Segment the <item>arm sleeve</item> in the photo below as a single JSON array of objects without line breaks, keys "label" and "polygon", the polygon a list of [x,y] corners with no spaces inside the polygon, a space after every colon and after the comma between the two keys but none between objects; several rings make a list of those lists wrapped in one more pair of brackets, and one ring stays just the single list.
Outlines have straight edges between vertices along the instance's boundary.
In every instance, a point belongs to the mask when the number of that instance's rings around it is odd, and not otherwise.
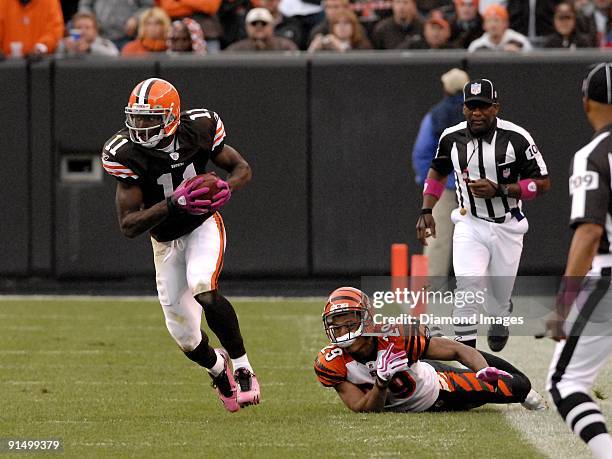
[{"label": "arm sleeve", "polygon": [[547,167],[540,151],[531,138],[526,139],[525,145],[520,154],[521,164],[519,172],[520,179],[531,178],[541,178],[548,175]]},{"label": "arm sleeve", "polygon": [[139,178],[140,178],[131,168],[120,163],[110,159],[106,161],[103,157],[102,161],[103,167],[105,171],[116,179],[122,182],[132,185],[138,184]]},{"label": "arm sleeve", "polygon": [[128,138],[120,136],[114,136],[105,143],[101,155],[102,165],[106,173],[118,180],[129,185],[140,185],[140,177],[138,173],[134,171],[132,167],[128,165],[124,158],[129,144]]},{"label": "arm sleeve", "polygon": [[443,133],[438,144],[438,147],[434,158],[431,163],[431,168],[435,170],[444,176],[448,176],[453,170],[453,166],[452,161],[450,154],[452,146],[452,142],[449,137],[444,135]]},{"label": "arm sleeve", "polygon": [[213,138],[213,142],[211,150],[212,152],[212,156],[215,156],[222,151],[225,141],[226,134],[225,130],[224,125],[220,117],[217,113],[213,113],[213,119],[216,121],[213,123],[214,131],[212,138]]},{"label": "arm sleeve", "polygon": [[423,184],[428,172],[435,150],[436,152],[437,140],[433,128],[431,116],[428,112],[421,123],[413,149],[412,156],[413,169],[415,174],[415,181],[419,184]]},{"label": "arm sleeve", "polygon": [[324,387],[333,387],[346,380],[346,366],[342,364],[341,357],[334,357],[328,362],[325,357],[326,353],[324,348],[318,354],[314,364],[314,370],[318,380]]},{"label": "arm sleeve", "polygon": [[571,206],[570,227],[575,228],[582,223],[593,223],[605,226],[610,197],[610,169],[606,153],[605,158],[599,156],[590,159],[575,157],[571,171],[569,182],[569,189],[571,200]]},{"label": "arm sleeve", "polygon": [[430,340],[430,332],[427,326],[418,324],[414,324],[409,326],[409,333],[406,339],[406,352],[410,365],[420,359],[426,352],[428,348]]},{"label": "arm sleeve", "polygon": [[48,3],[48,10],[47,19],[45,23],[44,29],[41,30],[40,36],[36,37],[35,42],[44,44],[47,47],[48,53],[53,53],[63,35],[64,29],[64,23],[59,1],[52,1]]}]

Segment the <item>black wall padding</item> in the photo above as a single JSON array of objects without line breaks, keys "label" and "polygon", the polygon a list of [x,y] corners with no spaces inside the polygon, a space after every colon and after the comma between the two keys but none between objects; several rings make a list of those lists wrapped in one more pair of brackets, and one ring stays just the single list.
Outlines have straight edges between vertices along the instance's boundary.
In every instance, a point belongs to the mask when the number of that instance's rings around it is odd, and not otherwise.
[{"label": "black wall padding", "polygon": [[[58,276],[121,276],[154,272],[150,240],[146,234],[130,241],[120,233],[114,203],[116,181],[105,173],[101,182],[66,183],[56,180],[55,221],[55,271]],[[55,105],[56,173],[62,155],[87,153],[99,156],[105,141],[124,125],[124,110],[132,89],[140,81],[156,74],[156,62],[143,60],[128,60],[72,61],[56,61],[55,70]]]},{"label": "black wall padding", "polygon": [[0,218],[0,233],[2,240],[2,255],[0,259],[0,273],[20,275],[25,274],[29,271],[29,258],[30,216],[29,199],[31,191],[29,184],[28,171],[30,167],[28,118],[28,76],[26,64],[20,61],[8,61],[0,66],[0,79],[4,88],[3,93],[2,108],[0,112],[0,125],[3,133],[1,150],[2,166],[0,170],[0,196],[2,196],[2,218]]},{"label": "black wall padding", "polygon": [[125,106],[132,88],[145,77],[158,76],[172,81],[182,93],[182,109],[205,107],[220,113],[227,132],[227,142],[244,155],[253,168],[253,182],[235,195],[223,210],[228,236],[224,273],[236,276],[339,276],[389,273],[389,246],[395,242],[409,242],[411,254],[422,251],[414,235],[421,202],[421,187],[415,184],[411,161],[412,146],[423,115],[443,97],[440,75],[452,67],[466,66],[472,77],[488,77],[497,84],[502,109],[499,116],[523,126],[533,135],[547,163],[554,186],[550,194],[524,205],[530,223],[519,273],[526,274],[559,274],[563,271],[571,234],[566,224],[569,216],[568,171],[572,155],[593,136],[582,109],[579,87],[588,65],[606,59],[599,51],[574,53],[560,52],[535,52],[527,56],[477,53],[367,52],[356,54],[280,54],[222,55],[191,58],[51,60],[28,64],[9,60],[0,63],[0,77],[6,90],[0,117],[3,135],[0,189],[4,204],[0,230],[4,242],[0,274],[23,276],[27,275],[121,277],[154,273],[150,243],[146,235],[130,241],[120,234],[114,203],[116,182],[105,174],[100,181],[65,181],[60,178],[61,159],[73,155],[99,156],[104,141],[123,126]]},{"label": "black wall padding", "polygon": [[430,107],[444,96],[439,75],[461,62],[455,57],[440,59],[435,63],[396,57],[379,60],[319,58],[312,61],[312,77],[313,245],[314,271],[318,274],[341,274],[380,273],[389,271],[390,245],[395,242],[409,242],[412,251],[418,248],[414,230],[421,203],[421,188],[415,184],[411,161],[412,146],[422,118]]},{"label": "black wall padding", "polygon": [[226,142],[242,153],[253,169],[253,180],[244,190],[238,191],[222,212],[228,237],[224,273],[257,276],[270,274],[281,275],[304,275],[308,273],[308,226],[307,147],[308,143],[307,122],[307,63],[305,59],[296,60],[271,56],[266,58],[207,59],[200,61],[167,60],[161,62],[160,76],[176,84],[182,96],[182,109],[204,107],[217,112],[224,123],[227,135]]}]

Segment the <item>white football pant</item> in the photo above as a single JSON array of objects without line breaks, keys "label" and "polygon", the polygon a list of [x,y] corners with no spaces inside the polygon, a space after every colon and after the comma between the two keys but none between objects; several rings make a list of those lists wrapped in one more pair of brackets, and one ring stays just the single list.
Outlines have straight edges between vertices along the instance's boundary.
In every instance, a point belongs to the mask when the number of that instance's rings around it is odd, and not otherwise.
[{"label": "white football pant", "polygon": [[[520,221],[513,218],[504,223],[489,222],[473,216],[469,212],[462,216],[459,209],[455,209],[450,216],[455,225],[453,237],[453,265],[457,283],[457,292],[485,292],[486,297],[483,306],[487,313],[496,317],[507,317],[510,313],[511,296],[522,252],[524,234],[528,231],[528,222],[525,217]],[[453,316],[472,320],[478,317],[480,305],[478,301],[467,301],[460,307],[454,305]],[[455,325],[455,333],[461,341],[476,339],[477,331],[474,323]]]},{"label": "white football pant", "polygon": [[158,242],[152,238],[158,295],[164,314],[167,327],[171,335],[183,351],[191,351],[199,344],[202,338],[200,329],[201,323],[202,307],[193,297],[199,294],[217,289],[218,278],[222,269],[226,238],[224,225],[220,214],[217,212],[189,234],[169,242]]}]

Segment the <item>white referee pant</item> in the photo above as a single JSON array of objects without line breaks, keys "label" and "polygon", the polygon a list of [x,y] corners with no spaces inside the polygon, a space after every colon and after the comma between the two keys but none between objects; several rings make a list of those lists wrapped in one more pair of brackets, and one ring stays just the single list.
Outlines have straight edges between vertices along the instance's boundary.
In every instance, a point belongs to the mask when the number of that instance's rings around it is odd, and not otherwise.
[{"label": "white referee pant", "polygon": [[598,262],[611,256],[597,256],[593,264],[593,269],[583,283],[581,290],[569,313],[564,326],[564,330],[568,338],[557,343],[550,366],[547,381],[547,388],[560,414],[570,429],[587,443],[606,432],[605,420],[599,408],[589,395],[598,372],[609,359],[612,353],[612,296],[610,268],[604,269],[603,274]]},{"label": "white referee pant", "polygon": [[[515,218],[509,218],[503,223],[494,223],[472,216],[469,212],[462,216],[459,209],[455,209],[450,216],[455,225],[453,239],[453,265],[457,283],[457,292],[485,292],[485,300],[482,305],[487,313],[496,317],[507,317],[510,313],[511,296],[522,252],[524,234],[528,231],[529,226],[526,217],[519,221]],[[461,324],[454,324],[455,333],[461,341],[476,339],[480,301],[466,301],[454,307],[453,316],[462,319]]]},{"label": "white referee pant", "polygon": [[225,229],[221,215],[217,211],[189,234],[168,242],[158,242],[152,238],[158,296],[165,317],[166,325],[170,334],[184,352],[194,350],[202,339],[201,328],[202,307],[193,297],[199,294],[217,289],[218,279],[223,266],[223,258],[226,242]]}]

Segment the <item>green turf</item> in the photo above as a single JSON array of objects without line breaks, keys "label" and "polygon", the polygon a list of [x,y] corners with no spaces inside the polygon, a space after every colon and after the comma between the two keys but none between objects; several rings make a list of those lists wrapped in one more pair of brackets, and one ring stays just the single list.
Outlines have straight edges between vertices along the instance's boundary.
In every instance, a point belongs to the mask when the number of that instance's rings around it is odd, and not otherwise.
[{"label": "green turf", "polygon": [[[61,438],[64,442],[64,457],[263,457],[375,457],[386,456],[439,457],[543,457],[511,427],[503,410],[492,407],[459,414],[353,414],[345,408],[331,389],[324,389],[316,380],[311,366],[317,351],[326,344],[320,320],[321,303],[293,301],[235,302],[249,354],[262,386],[262,403],[233,414],[224,411],[210,387],[207,374],[183,356],[166,331],[161,310],[155,301],[27,301],[0,301],[0,437]],[[524,422],[538,423],[537,414],[513,407]]]}]

